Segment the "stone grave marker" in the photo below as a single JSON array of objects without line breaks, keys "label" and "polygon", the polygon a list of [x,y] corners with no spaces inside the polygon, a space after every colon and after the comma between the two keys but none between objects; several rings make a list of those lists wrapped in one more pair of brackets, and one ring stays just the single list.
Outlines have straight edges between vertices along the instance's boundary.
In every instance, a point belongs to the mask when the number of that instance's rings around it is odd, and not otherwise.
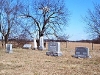
[{"label": "stone grave marker", "polygon": [[89,52],[89,48],[85,47],[75,47],[75,53],[74,57],[79,58],[88,58],[89,57],[90,59]]},{"label": "stone grave marker", "polygon": [[35,38],[34,41],[34,50],[37,49],[37,43]]},{"label": "stone grave marker", "polygon": [[12,48],[12,44],[6,44],[6,52],[9,53],[13,53]]},{"label": "stone grave marker", "polygon": [[31,49],[31,44],[24,44],[23,48],[26,49]]},{"label": "stone grave marker", "polygon": [[40,42],[39,46],[39,50],[44,50],[44,40],[42,35],[40,38],[39,44]]},{"label": "stone grave marker", "polygon": [[62,56],[62,52],[60,50],[60,42],[49,42],[48,45],[48,52],[46,52],[46,55],[50,56],[48,55],[55,56]]}]

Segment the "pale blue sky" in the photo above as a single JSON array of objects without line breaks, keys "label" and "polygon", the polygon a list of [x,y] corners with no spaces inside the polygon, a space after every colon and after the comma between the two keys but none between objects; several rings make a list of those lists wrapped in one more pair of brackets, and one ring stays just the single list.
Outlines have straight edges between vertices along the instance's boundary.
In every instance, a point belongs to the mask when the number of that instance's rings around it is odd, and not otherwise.
[{"label": "pale blue sky", "polygon": [[66,32],[70,35],[69,41],[70,40],[77,40],[86,39],[90,39],[89,34],[88,35],[85,31],[86,23],[85,24],[82,18],[83,16],[84,18],[87,14],[88,9],[93,10],[94,8],[94,4],[92,3],[95,3],[100,4],[100,0],[66,0],[66,5],[69,10],[71,14],[69,24],[67,25],[69,25]]},{"label": "pale blue sky", "polygon": [[[92,3],[95,3],[100,4],[100,0],[65,0],[66,2],[65,1],[66,6],[69,10],[71,14],[70,17],[70,19],[68,25],[67,30],[64,31],[70,36],[68,40],[80,40],[85,39],[83,40],[88,39],[90,39],[89,34],[88,35],[85,31],[86,23],[85,24],[82,18],[83,16],[84,18],[87,14],[88,9],[93,10],[94,8],[94,4]],[[25,3],[23,2],[27,3],[28,1],[28,0],[26,1],[26,0],[22,2]],[[30,4],[31,2],[31,0],[29,0],[29,2]]]}]

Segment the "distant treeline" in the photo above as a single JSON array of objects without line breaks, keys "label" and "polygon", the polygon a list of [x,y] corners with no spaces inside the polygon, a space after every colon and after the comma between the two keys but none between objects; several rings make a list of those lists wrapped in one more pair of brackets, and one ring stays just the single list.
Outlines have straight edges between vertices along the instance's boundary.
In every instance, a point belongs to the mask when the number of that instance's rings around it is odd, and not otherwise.
[{"label": "distant treeline", "polygon": [[73,41],[70,42],[80,42],[89,43],[100,44],[100,39],[94,39],[92,40],[85,40]]},{"label": "distant treeline", "polygon": [[[78,42],[91,43],[100,44],[100,39],[87,40],[80,40],[76,41],[64,40],[60,40],[48,39],[44,39],[44,42]],[[33,42],[33,40],[25,39],[9,39],[9,41],[13,41],[19,43],[23,44],[22,43],[24,44],[29,42]],[[37,39],[37,43],[39,40],[40,39]],[[0,41],[2,41],[1,38]]]}]

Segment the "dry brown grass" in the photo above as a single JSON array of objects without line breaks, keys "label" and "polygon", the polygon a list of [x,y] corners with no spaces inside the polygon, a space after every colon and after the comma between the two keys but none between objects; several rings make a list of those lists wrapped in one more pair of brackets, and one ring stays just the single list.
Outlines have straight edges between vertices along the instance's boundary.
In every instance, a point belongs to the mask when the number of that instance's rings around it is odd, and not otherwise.
[{"label": "dry brown grass", "polygon": [[[61,50],[63,54],[63,56],[59,57],[47,56],[46,53],[47,50],[40,51],[38,50],[29,50],[17,48],[18,49],[13,49],[13,53],[11,54],[6,53],[5,50],[1,49],[0,50],[0,75],[100,75],[100,52],[99,47],[100,49],[99,45],[100,46],[99,44],[94,46],[95,49],[93,50],[91,50],[91,45],[86,43],[74,43],[70,42],[69,44],[68,42],[68,48],[66,48],[66,44],[65,43],[61,43]],[[88,58],[84,59],[80,58],[81,59],[78,59],[70,56],[74,54],[75,45],[76,46],[85,46],[90,48],[90,54],[92,58]]]}]

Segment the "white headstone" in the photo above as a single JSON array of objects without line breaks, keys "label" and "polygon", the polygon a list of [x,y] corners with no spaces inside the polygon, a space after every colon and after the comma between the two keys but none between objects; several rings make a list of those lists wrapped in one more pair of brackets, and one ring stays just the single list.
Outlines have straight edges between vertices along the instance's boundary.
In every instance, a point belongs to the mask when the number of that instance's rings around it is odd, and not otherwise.
[{"label": "white headstone", "polygon": [[39,46],[39,50],[44,50],[44,40],[42,35],[40,38],[39,44],[40,42]]},{"label": "white headstone", "polygon": [[75,53],[74,57],[81,58],[85,58],[90,57],[89,54],[89,48],[85,47],[76,47],[75,49]]},{"label": "white headstone", "polygon": [[31,44],[24,44],[23,48],[26,49],[31,49]]},{"label": "white headstone", "polygon": [[62,56],[62,52],[60,50],[60,42],[49,42],[48,45],[48,52],[46,52],[46,55],[57,56]]},{"label": "white headstone", "polygon": [[6,52],[9,53],[13,53],[12,48],[12,44],[6,44]]},{"label": "white headstone", "polygon": [[35,38],[34,41],[34,49],[37,49],[37,43]]}]

